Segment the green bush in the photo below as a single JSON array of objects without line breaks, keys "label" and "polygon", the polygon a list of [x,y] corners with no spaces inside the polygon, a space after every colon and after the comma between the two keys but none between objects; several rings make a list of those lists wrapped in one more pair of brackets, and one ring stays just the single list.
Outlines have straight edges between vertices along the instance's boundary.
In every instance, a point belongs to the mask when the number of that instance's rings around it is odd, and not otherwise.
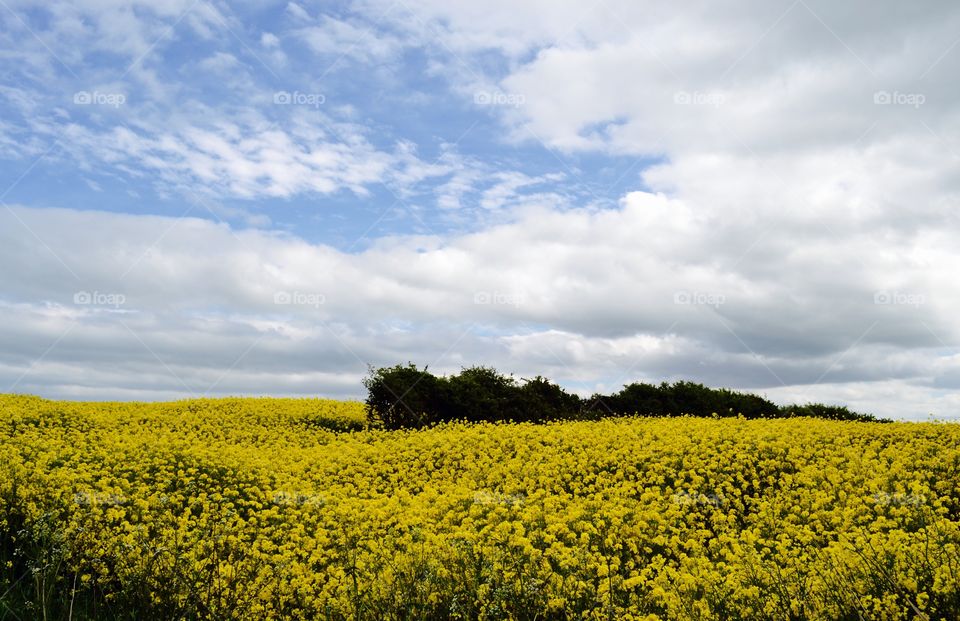
[{"label": "green bush", "polygon": [[780,408],[762,396],[723,389],[715,389],[693,382],[681,381],[673,384],[665,383],[658,385],[635,383],[627,385],[619,392],[609,396],[595,395],[590,402],[593,412],[602,415],[631,415],[635,414],[656,416],[685,415],[708,416],[733,416],[742,415],[747,418],[775,418],[781,415]]},{"label": "green bush", "polygon": [[517,420],[520,413],[519,387],[511,377],[504,376],[491,368],[479,366],[464,369],[458,374],[447,379],[446,409],[441,416],[444,420],[460,419],[475,422],[502,420]]},{"label": "green bush", "polygon": [[520,384],[511,377],[503,375],[491,368],[481,366],[465,368],[458,374],[447,378],[433,376],[426,369],[420,370],[412,363],[390,367],[372,369],[364,384],[368,391],[366,402],[368,420],[387,429],[417,428],[440,422],[459,420],[474,422],[495,421],[538,422],[571,418],[581,409],[580,397],[567,393],[559,386],[539,376]]},{"label": "green bush", "polygon": [[568,393],[559,386],[540,376],[537,376],[531,380],[527,380],[519,389],[519,400],[520,410],[515,420],[535,422],[542,422],[572,418],[582,410],[583,404],[578,395]]},{"label": "green bush", "polygon": [[659,384],[631,383],[612,395],[595,395],[586,402],[541,376],[519,382],[491,368],[479,366],[462,369],[459,374],[448,377],[438,377],[409,363],[404,365],[374,369],[364,383],[369,392],[366,402],[368,420],[387,429],[417,428],[436,423],[458,420],[470,422],[500,421],[535,422],[631,415],[658,416],[742,416],[746,418],[780,418],[802,416],[839,420],[873,421],[875,417],[850,411],[846,407],[815,404],[779,406],[759,395],[709,387],[689,381]]},{"label": "green bush", "polygon": [[811,417],[845,421],[868,421],[877,420],[872,415],[864,414],[851,411],[845,406],[828,405],[816,403],[810,403],[802,405],[791,405],[780,408],[783,417]]},{"label": "green bush", "polygon": [[364,384],[368,391],[366,402],[368,420],[391,430],[412,427],[421,427],[439,421],[445,409],[447,386],[446,380],[437,377],[428,372],[426,368],[421,371],[413,363],[370,370],[370,376],[364,379]]}]

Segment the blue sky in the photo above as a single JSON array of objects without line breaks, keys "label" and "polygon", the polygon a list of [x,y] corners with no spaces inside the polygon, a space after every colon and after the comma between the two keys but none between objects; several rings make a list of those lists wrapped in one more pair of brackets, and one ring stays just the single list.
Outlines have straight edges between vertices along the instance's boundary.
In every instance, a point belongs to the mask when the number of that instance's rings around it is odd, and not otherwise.
[{"label": "blue sky", "polygon": [[691,2],[682,9],[667,1],[477,3],[426,0],[331,2],[228,2],[220,0],[2,0],[0,21],[0,390],[67,398],[167,399],[208,394],[360,395],[366,366],[411,361],[448,373],[466,364],[489,364],[519,376],[547,375],[585,394],[633,382],[685,379],[761,392],[778,401],[827,401],[899,418],[954,417],[960,404],[960,325],[955,319],[960,147],[960,114],[954,77],[960,66],[960,10],[948,1],[911,5],[859,1],[838,6],[826,0]]},{"label": "blue sky", "polygon": [[[509,71],[507,59],[491,50],[467,58],[440,44],[407,41],[389,21],[390,13],[404,11],[398,5],[376,19],[343,3],[324,3],[321,9],[283,2],[211,8],[204,22],[191,24],[198,5],[192,4],[143,30],[157,35],[121,51],[106,45],[85,51],[55,37],[55,13],[33,5],[4,15],[7,35],[42,57],[37,63],[10,62],[4,71],[9,95],[1,101],[12,139],[23,144],[8,148],[14,162],[45,153],[22,180],[23,166],[3,167],[0,183],[10,188],[5,201],[178,217],[184,212],[184,201],[198,205],[190,214],[240,227],[265,225],[293,232],[310,241],[356,250],[375,237],[400,234],[433,234],[467,230],[504,217],[511,205],[546,193],[559,206],[592,205],[599,209],[615,207],[624,190],[640,185],[640,171],[657,158],[598,153],[563,153],[542,143],[535,135],[509,140],[502,131],[502,117],[523,105],[525,96],[499,92],[495,83]],[[159,141],[185,126],[217,136],[219,124],[249,129],[245,122],[283,134],[302,123],[334,146],[359,142],[383,159],[403,155],[407,166],[428,169],[402,180],[372,173],[354,183],[334,178],[321,190],[295,179],[270,189],[268,181],[252,178],[245,188],[230,187],[229,171],[203,180],[183,169],[172,176],[163,162],[144,162],[122,148],[112,153],[108,138],[97,156],[61,144],[66,128],[103,137],[119,131]],[[254,153],[221,155],[224,165],[261,162]],[[489,87],[465,91],[457,74],[488,82]],[[308,151],[317,147],[301,134],[283,146]],[[131,8],[129,15],[151,17],[147,6]],[[168,151],[165,156],[175,160],[182,154]]]}]

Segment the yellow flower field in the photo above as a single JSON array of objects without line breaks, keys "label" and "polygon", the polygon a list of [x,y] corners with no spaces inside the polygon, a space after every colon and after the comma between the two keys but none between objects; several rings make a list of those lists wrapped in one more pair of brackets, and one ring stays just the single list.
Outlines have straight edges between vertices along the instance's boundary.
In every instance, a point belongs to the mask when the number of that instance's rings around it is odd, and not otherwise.
[{"label": "yellow flower field", "polygon": [[946,424],[850,423],[808,419],[765,420],[674,418],[628,418],[546,424],[452,424],[419,431],[385,431],[364,428],[363,404],[318,400],[242,399],[185,401],[167,404],[71,403],[8,395],[0,398],[0,595],[0,617],[57,619],[960,619],[960,427]]}]

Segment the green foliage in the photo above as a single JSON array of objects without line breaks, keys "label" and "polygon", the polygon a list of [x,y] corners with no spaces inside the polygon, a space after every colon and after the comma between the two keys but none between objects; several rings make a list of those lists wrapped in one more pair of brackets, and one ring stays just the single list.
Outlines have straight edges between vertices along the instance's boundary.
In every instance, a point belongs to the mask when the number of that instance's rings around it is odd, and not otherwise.
[{"label": "green foliage", "polygon": [[[859,413],[851,411],[845,406],[828,405],[815,403],[810,403],[802,405],[794,405],[784,406],[780,409],[782,417],[810,417],[844,421],[860,421],[864,422],[877,420],[872,415]],[[880,422],[891,422],[882,419]]]},{"label": "green foliage", "polygon": [[381,425],[386,429],[391,430],[409,427],[421,427],[439,421],[445,408],[447,381],[430,374],[425,367],[421,372],[413,363],[406,365],[399,365],[371,370],[370,376],[364,379],[364,384],[368,391],[366,402],[368,418],[371,422]]},{"label": "green foliage", "polygon": [[618,414],[634,414],[660,416],[677,415],[716,416],[732,416],[741,415],[747,418],[774,418],[780,416],[780,409],[775,404],[760,396],[723,389],[712,389],[701,384],[685,381],[680,381],[673,384],[663,383],[658,386],[641,383],[635,383],[625,386],[623,390],[608,397],[598,395],[594,399],[600,401],[607,412]]},{"label": "green foliage", "polygon": [[474,422],[501,420],[518,420],[521,410],[519,396],[519,388],[513,378],[502,375],[492,368],[479,366],[463,369],[460,374],[448,378],[445,408],[441,414],[441,418],[446,421],[456,418]]},{"label": "green foliage", "polygon": [[404,365],[374,369],[364,383],[368,390],[366,405],[369,419],[387,429],[417,428],[436,423],[460,420],[470,422],[514,421],[519,422],[545,422],[554,420],[593,419],[622,415],[675,416],[681,415],[758,418],[780,418],[801,416],[839,420],[873,421],[873,416],[853,412],[845,407],[815,404],[779,406],[759,395],[723,389],[715,389],[689,381],[659,384],[632,383],[612,395],[595,395],[586,401],[540,376],[519,382],[488,367],[468,367],[449,377],[438,377],[409,363]]},{"label": "green foliage", "polygon": [[388,430],[407,428],[419,428],[435,423],[456,421],[479,422],[507,421],[524,422],[541,422],[570,418],[582,408],[579,397],[565,392],[561,387],[539,376],[521,383],[488,367],[477,366],[462,369],[459,374],[448,377],[438,377],[409,363],[405,365],[372,369],[364,384],[368,391],[366,402],[368,420]]},{"label": "green foliage", "polygon": [[573,414],[581,411],[583,404],[578,395],[568,393],[559,386],[540,376],[527,381],[519,388],[519,400],[521,412],[517,414],[515,420],[538,422],[574,418]]}]

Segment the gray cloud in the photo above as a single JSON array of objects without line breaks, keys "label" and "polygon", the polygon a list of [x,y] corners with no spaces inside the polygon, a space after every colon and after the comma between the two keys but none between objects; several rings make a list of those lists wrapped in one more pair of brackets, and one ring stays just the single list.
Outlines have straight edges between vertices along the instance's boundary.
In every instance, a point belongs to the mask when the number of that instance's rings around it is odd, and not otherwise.
[{"label": "gray cloud", "polygon": [[[472,191],[484,206],[511,214],[472,233],[382,238],[360,253],[347,253],[268,230],[241,231],[207,221],[19,207],[0,212],[0,383],[52,396],[154,398],[206,392],[357,395],[365,365],[413,360],[442,371],[484,362],[523,375],[546,373],[585,393],[615,388],[623,380],[691,378],[718,385],[758,389],[779,400],[838,400],[886,415],[912,417],[956,412],[958,321],[958,129],[959,8],[954,3],[796,2],[689,3],[645,2],[475,4],[412,0],[390,16],[391,32],[368,55],[382,61],[401,50],[419,46],[468,103],[478,90],[523,97],[524,105],[490,107],[511,142],[547,145],[558,157],[559,172],[578,182],[566,154],[653,155],[663,160],[630,183],[650,191],[625,193],[619,209],[596,211],[553,194],[516,196],[516,190],[537,179],[465,161],[451,152],[434,164],[423,162],[409,143],[388,150],[369,143],[367,129],[330,115],[338,137],[289,116],[279,130],[253,110],[194,107],[172,121],[149,109],[127,129],[89,129],[38,112],[26,91],[2,91],[41,136],[67,134],[71,157],[154,177],[167,188],[249,198],[349,190],[359,195],[381,179],[403,197],[422,180],[444,180],[435,198],[451,211]],[[353,5],[366,20],[326,23],[327,31],[306,30],[322,51],[383,14],[386,4],[373,0]],[[67,45],[91,34],[68,30],[91,6],[58,5],[52,28]],[[0,150],[36,157],[45,147],[0,121]],[[164,18],[148,12],[123,53],[136,54]],[[51,72],[47,52],[26,47],[22,64],[40,80]],[[140,13],[116,9],[90,27],[111,30]],[[80,292],[124,296],[122,305],[73,303]],[[204,12],[189,27],[214,36],[219,18]],[[148,66],[134,73],[147,92],[157,84]],[[289,12],[309,30],[310,15],[292,3]],[[499,54],[503,68],[487,72],[489,53]],[[197,121],[208,113],[223,119],[216,129]]]},{"label": "gray cloud", "polygon": [[[619,211],[534,211],[487,231],[435,240],[426,250],[419,239],[396,239],[353,255],[262,230],[235,231],[208,221],[20,207],[0,215],[0,263],[7,267],[0,282],[4,296],[2,380],[11,384],[26,371],[16,388],[61,396],[189,395],[207,392],[358,395],[365,366],[412,360],[444,372],[465,364],[488,363],[523,376],[546,373],[587,394],[628,381],[691,377],[714,384],[768,390],[807,385],[811,399],[821,394],[817,384],[902,381],[925,386],[948,382],[955,372],[955,356],[932,356],[956,337],[950,302],[931,289],[877,290],[870,281],[850,290],[846,299],[823,293],[822,275],[804,263],[783,262],[780,281],[746,278],[701,247],[725,247],[709,221],[698,222],[678,201],[639,192],[628,197]],[[905,277],[869,259],[856,270],[876,269],[893,282]],[[948,253],[947,240],[931,241],[929,253]],[[835,263],[827,264],[839,283],[850,283]],[[48,245],[18,243],[29,231]],[[647,242],[654,221],[658,234]]]}]

